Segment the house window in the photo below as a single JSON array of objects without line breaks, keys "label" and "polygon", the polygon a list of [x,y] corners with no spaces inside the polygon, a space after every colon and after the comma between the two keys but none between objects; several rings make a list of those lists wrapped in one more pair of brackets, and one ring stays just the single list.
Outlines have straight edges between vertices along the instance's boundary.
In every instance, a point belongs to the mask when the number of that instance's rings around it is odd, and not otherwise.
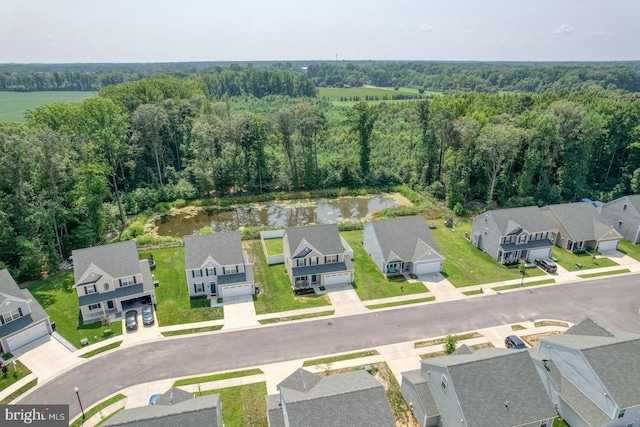
[{"label": "house window", "polygon": [[200,293],[204,292],[204,283],[195,283],[194,285],[194,289],[196,293]]},{"label": "house window", "polygon": [[192,273],[192,277],[202,277],[202,271],[200,270],[193,270]]},{"label": "house window", "polygon": [[215,276],[216,274],[216,269],[214,267],[210,267],[208,268],[207,269],[207,276]]},{"label": "house window", "polygon": [[519,242],[522,243],[526,242],[526,235],[521,235],[519,238]]},{"label": "house window", "polygon": [[306,266],[306,258],[302,258],[304,259],[298,259],[296,260],[297,262],[296,266],[299,267]]},{"label": "house window", "polygon": [[625,409],[621,409],[618,415],[618,418],[623,418],[625,414],[626,410],[626,407]]},{"label": "house window", "polygon": [[447,386],[447,381],[448,383],[447,377],[444,375],[442,375],[441,385],[442,385],[443,390],[446,390]]},{"label": "house window", "polygon": [[312,257],[311,256],[309,265],[318,265],[318,257]]},{"label": "house window", "polygon": [[626,211],[628,206],[626,203],[624,204],[623,205],[623,211]]},{"label": "house window", "polygon": [[331,255],[325,257],[325,263],[329,264],[332,263],[337,263],[338,261],[338,255]]},{"label": "house window", "polygon": [[109,283],[104,283],[103,287],[104,291],[108,291],[110,287]]},{"label": "house window", "polygon": [[2,317],[2,323],[5,324],[21,317],[22,315],[22,311],[20,307],[9,312],[4,314]]},{"label": "house window", "polygon": [[97,292],[96,285],[94,284],[95,285],[85,286],[84,288],[85,292],[85,296],[86,295],[92,294]]},{"label": "house window", "polygon": [[89,310],[93,310],[98,309],[102,306],[101,305],[100,303],[95,303],[97,304],[91,304],[88,306]]},{"label": "house window", "polygon": [[233,265],[235,266],[227,266],[226,269],[226,274],[235,274],[239,271],[238,270],[237,266]]},{"label": "house window", "polygon": [[136,283],[135,276],[129,276],[131,277],[127,277],[120,280],[120,286],[123,287],[134,285]]},{"label": "house window", "polygon": [[618,227],[621,228],[623,224],[623,221],[619,221],[618,223]]}]

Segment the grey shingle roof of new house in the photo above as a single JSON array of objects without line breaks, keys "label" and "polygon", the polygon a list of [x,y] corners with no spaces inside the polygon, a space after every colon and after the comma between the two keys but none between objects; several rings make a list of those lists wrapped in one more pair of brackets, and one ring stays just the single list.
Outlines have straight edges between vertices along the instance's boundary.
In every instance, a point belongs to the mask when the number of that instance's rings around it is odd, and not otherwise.
[{"label": "grey shingle roof of new house", "polygon": [[132,276],[140,273],[140,267],[135,240],[116,243],[75,250],[72,253],[74,268],[74,275],[75,283],[78,283],[91,264],[93,264],[114,278],[118,278]]},{"label": "grey shingle roof of new house", "polygon": [[4,270],[0,270],[0,304],[5,301],[6,296],[12,297],[20,299],[24,299],[25,298],[19,287],[7,269],[2,269]]},{"label": "grey shingle roof of new house", "polygon": [[204,263],[206,259],[210,256],[221,265],[238,265],[244,263],[244,257],[242,247],[240,232],[231,232],[217,233],[202,235],[188,235],[184,237],[185,251],[185,269],[196,269],[201,267]]},{"label": "grey shingle roof of new house", "polygon": [[605,238],[622,238],[622,236],[605,221],[595,207],[589,202],[579,202],[573,203],[550,205],[540,209],[550,211],[564,227],[574,241],[589,241],[593,240],[597,241]]},{"label": "grey shingle roof of new house", "polygon": [[543,216],[537,206],[524,207],[493,210],[482,215],[489,214],[493,219],[498,229],[502,235],[507,235],[514,232],[519,227],[521,227],[530,233],[534,233],[548,231],[552,229]]},{"label": "grey shingle roof of new house", "polygon": [[217,417],[217,411],[220,406],[220,401],[219,394],[214,394],[191,399],[177,403],[173,405],[159,405],[147,406],[129,409],[119,412],[102,424],[106,427],[182,427],[200,426],[215,427],[223,427],[218,424]]},{"label": "grey shingle roof of new house", "polygon": [[32,313],[23,316],[15,320],[0,326],[0,337],[4,337],[14,333],[34,323],[39,322],[49,317],[40,304],[35,299],[27,289],[25,289],[20,291],[23,299],[30,300],[29,306]]},{"label": "grey shingle roof of new house", "polygon": [[438,247],[429,230],[425,221],[424,217],[406,217],[396,219],[372,221],[371,225],[374,231],[383,253],[383,259],[388,262],[394,259],[393,253],[402,260],[407,262],[420,260],[426,255],[425,259],[437,259],[442,258],[438,251]]},{"label": "grey shingle roof of new house", "polygon": [[122,298],[139,294],[154,292],[153,276],[152,276],[148,260],[141,260],[138,262],[140,271],[142,274],[143,282],[128,286],[117,288],[110,292],[96,292],[92,294],[79,296],[79,306],[84,306],[118,298]]},{"label": "grey shingle roof of new house", "polygon": [[628,195],[626,197],[629,202],[638,213],[640,213],[640,195]]},{"label": "grey shingle roof of new house", "polygon": [[285,229],[284,236],[286,236],[288,244],[288,248],[284,248],[285,254],[291,257],[295,256],[297,250],[303,250],[304,248],[299,248],[303,240],[308,244],[312,246],[321,253],[326,255],[343,253],[344,249],[341,241],[337,225],[333,224],[320,225],[289,228]]},{"label": "grey shingle roof of new house", "polygon": [[[528,352],[494,348],[485,348],[469,354],[451,355],[422,361],[426,365],[446,366],[458,398],[462,412],[469,427],[490,426],[515,426],[556,417],[556,412],[548,397]],[[439,386],[440,378],[434,386]],[[513,377],[516,380],[506,380]]]},{"label": "grey shingle roof of new house", "polygon": [[[369,374],[364,371],[359,371],[322,377],[318,380],[312,379],[310,375],[298,371],[293,374],[294,379],[287,378],[278,387],[286,405],[289,424],[298,427],[336,426],[347,427],[365,426],[372,427],[394,427],[395,423],[383,386]],[[294,387],[289,389],[286,385]]]},{"label": "grey shingle roof of new house", "polygon": [[283,410],[280,404],[280,398],[278,394],[268,395],[264,398],[266,398],[267,413],[269,427],[286,427]]}]

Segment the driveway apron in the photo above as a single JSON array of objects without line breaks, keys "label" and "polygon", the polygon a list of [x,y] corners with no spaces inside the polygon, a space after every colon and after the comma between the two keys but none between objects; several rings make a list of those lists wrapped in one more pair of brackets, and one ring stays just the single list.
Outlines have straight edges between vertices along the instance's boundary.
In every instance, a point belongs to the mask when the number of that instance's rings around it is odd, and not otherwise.
[{"label": "driveway apron", "polygon": [[252,296],[242,296],[240,297],[227,298],[223,300],[224,322],[223,330],[237,329],[261,326],[257,319]]}]

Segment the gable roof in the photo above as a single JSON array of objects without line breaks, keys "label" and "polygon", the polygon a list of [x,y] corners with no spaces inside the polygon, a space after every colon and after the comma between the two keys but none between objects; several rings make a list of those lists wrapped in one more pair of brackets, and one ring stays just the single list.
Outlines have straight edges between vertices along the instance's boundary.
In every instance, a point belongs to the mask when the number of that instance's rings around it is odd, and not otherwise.
[{"label": "gable roof", "polygon": [[[394,427],[395,423],[383,386],[366,371],[359,371],[323,377],[307,372],[303,374],[301,368],[278,385],[288,421],[290,425],[298,427],[312,427],[324,425],[333,426],[359,426],[364,425],[374,427]],[[286,385],[296,387],[290,389]],[[318,377],[313,380],[311,376]]]},{"label": "gable roof", "polygon": [[590,319],[585,319],[563,334],[544,338],[543,341],[552,343],[580,350],[584,357],[617,404],[622,408],[640,405],[640,364],[638,364],[638,354],[640,354],[640,335],[605,328]]},{"label": "gable roof", "polygon": [[[495,348],[484,348],[469,354],[452,355],[421,361],[425,365],[446,367],[449,377],[457,396],[460,407],[468,426],[513,426],[556,417],[556,412],[549,398],[528,352]],[[430,387],[440,387],[440,377],[430,382]],[[513,382],[507,378],[516,378]],[[449,424],[453,420],[444,420]]]},{"label": "gable roof", "polygon": [[10,335],[28,326],[42,321],[49,318],[49,316],[42,307],[26,288],[19,292],[21,292],[23,300],[29,301],[29,305],[30,313],[25,313],[24,315],[17,319],[0,326],[0,338]]},{"label": "gable roof", "polygon": [[622,198],[627,200],[630,205],[635,209],[638,214],[640,214],[640,195],[629,195],[622,197]]},{"label": "gable roof", "polygon": [[546,206],[540,209],[550,212],[566,230],[572,240],[577,241],[597,241],[606,238],[623,238],[612,226],[606,224],[605,220],[594,206],[588,202],[578,202],[574,203],[559,204]]},{"label": "gable roof", "polygon": [[552,229],[543,216],[537,206],[529,206],[527,207],[512,208],[493,210],[489,211],[481,215],[489,215],[494,221],[501,235],[505,236],[511,234],[519,234],[519,228],[523,229],[530,233],[535,233],[549,231]]},{"label": "gable roof", "polygon": [[114,278],[118,278],[132,276],[141,272],[140,263],[138,258],[137,249],[135,241],[126,241],[117,243],[98,246],[83,249],[73,250],[72,253],[74,268],[74,278],[77,284],[92,264],[107,274]]},{"label": "gable roof", "polygon": [[191,399],[177,403],[173,405],[157,405],[134,408],[118,412],[111,418],[101,425],[107,427],[125,426],[130,427],[161,427],[194,426],[221,427],[218,423],[218,415],[217,413],[220,409],[220,398],[219,394],[214,394]]},{"label": "gable roof", "polygon": [[2,269],[0,272],[0,304],[5,301],[7,297],[14,298],[21,300],[25,300],[24,294],[21,291],[19,287],[7,269]]},{"label": "gable roof", "polygon": [[285,254],[290,257],[298,255],[298,252],[303,251],[307,246],[311,246],[324,255],[345,253],[340,237],[339,231],[336,224],[324,224],[320,225],[286,228],[283,237],[287,243],[284,248]]},{"label": "gable roof", "polygon": [[183,390],[172,386],[169,390],[162,394],[162,396],[155,401],[155,405],[165,405],[169,406],[189,400],[194,398],[193,394]]},{"label": "gable roof", "polygon": [[236,231],[201,235],[188,235],[184,237],[185,253],[185,269],[196,269],[201,267],[210,256],[221,265],[235,265],[244,264],[244,255],[242,247],[240,232]]},{"label": "gable roof", "polygon": [[408,262],[414,262],[421,259],[440,259],[443,257],[439,254],[437,245],[428,228],[424,217],[420,217],[416,216],[385,220],[373,221],[369,223],[372,228],[382,250],[383,258],[386,262],[392,261],[398,259]]}]

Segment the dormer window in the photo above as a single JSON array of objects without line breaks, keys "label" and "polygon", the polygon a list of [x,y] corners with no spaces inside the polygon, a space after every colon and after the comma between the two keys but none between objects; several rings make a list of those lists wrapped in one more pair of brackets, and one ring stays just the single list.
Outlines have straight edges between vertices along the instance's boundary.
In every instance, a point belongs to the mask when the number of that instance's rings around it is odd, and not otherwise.
[{"label": "dormer window", "polygon": [[2,322],[2,324],[5,324],[15,320],[21,317],[22,315],[22,311],[20,307],[17,308],[7,313],[3,314],[0,318]]}]

